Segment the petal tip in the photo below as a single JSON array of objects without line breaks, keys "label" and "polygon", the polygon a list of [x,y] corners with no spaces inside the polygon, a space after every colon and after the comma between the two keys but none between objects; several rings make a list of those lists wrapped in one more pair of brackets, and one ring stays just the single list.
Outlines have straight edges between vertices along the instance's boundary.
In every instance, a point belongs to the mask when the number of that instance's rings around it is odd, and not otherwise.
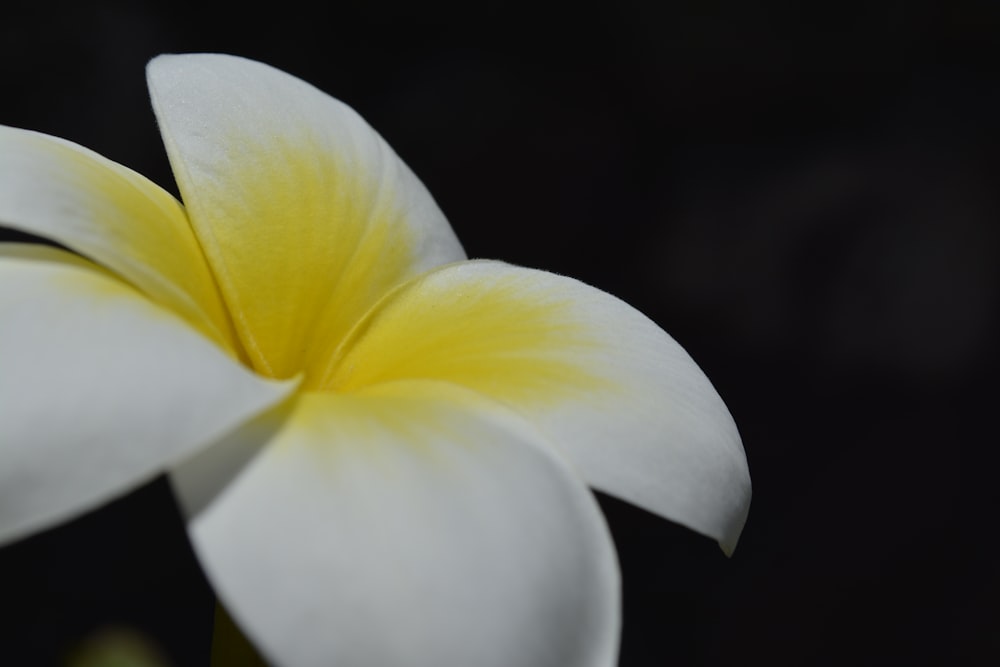
[{"label": "petal tip", "polygon": [[741,538],[748,517],[751,500],[751,491],[748,478],[745,496],[742,502],[742,510],[739,514],[735,516],[732,524],[717,542],[725,555],[731,559]]}]

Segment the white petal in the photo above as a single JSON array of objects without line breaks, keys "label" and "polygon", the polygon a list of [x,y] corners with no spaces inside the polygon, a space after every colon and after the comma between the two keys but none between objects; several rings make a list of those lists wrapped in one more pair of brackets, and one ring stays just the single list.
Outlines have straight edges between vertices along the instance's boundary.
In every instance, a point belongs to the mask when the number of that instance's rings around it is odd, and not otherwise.
[{"label": "white petal", "polygon": [[85,148],[65,140],[30,131],[0,126],[0,224],[57,242],[111,270],[150,297],[178,313],[191,324],[238,356],[235,334],[215,282],[181,205],[169,193],[140,175]]},{"label": "white petal", "polygon": [[46,247],[2,244],[0,248],[0,533],[0,542],[26,535],[91,508],[148,480],[179,458],[216,439],[288,394],[292,385],[263,380],[242,367],[175,315],[151,302],[103,270],[65,252]]},{"label": "white petal", "polygon": [[447,266],[419,277],[382,301],[357,328],[324,377],[324,386],[337,391],[351,391],[383,382],[411,378],[440,379],[463,385],[514,407],[536,425],[579,467],[588,483],[717,539],[725,551],[732,551],[742,529],[750,501],[750,478],[740,437],[727,408],[703,372],[671,337],[638,311],[614,297],[572,279],[495,262],[476,261]]},{"label": "white petal", "polygon": [[[231,483],[189,523],[196,551],[219,595],[238,623],[269,659],[284,665],[329,665],[527,667],[614,665],[619,627],[618,575],[614,552],[604,520],[587,488],[538,441],[539,434],[510,413],[475,394],[445,383],[390,384],[356,395],[305,393],[280,421],[260,420],[250,438],[258,441],[260,432],[276,431],[273,441],[237,472]],[[185,474],[201,465],[200,455],[172,473],[177,489],[185,496]]]},{"label": "white petal", "polygon": [[193,225],[218,280],[240,334],[256,367],[277,378],[308,370],[326,358],[368,308],[390,288],[428,268],[465,257],[447,221],[426,189],[379,135],[349,107],[304,82],[266,65],[231,56],[203,54],[159,57],[150,62],[147,72],[152,100],[173,170]]}]

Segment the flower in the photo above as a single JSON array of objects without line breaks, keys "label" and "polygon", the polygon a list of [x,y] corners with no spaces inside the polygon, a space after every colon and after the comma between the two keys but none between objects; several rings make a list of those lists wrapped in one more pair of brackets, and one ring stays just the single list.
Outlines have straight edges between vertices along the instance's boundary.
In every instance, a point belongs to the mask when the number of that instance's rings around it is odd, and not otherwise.
[{"label": "flower", "polygon": [[608,529],[587,485],[606,491],[734,547],[749,505],[751,483],[735,423],[708,380],[678,344],[645,316],[616,298],[567,277],[492,261],[469,261],[439,208],[413,173],[354,111],[304,82],[260,63],[221,54],[156,57],[147,69],[151,98],[184,205],[145,178],[76,144],[25,130],[0,127],[0,222],[63,247],[0,243],[0,540],[14,540],[88,510],[166,470],[185,513],[195,551],[219,597],[266,657],[280,664],[404,665],[613,665],[620,622],[618,567]]}]

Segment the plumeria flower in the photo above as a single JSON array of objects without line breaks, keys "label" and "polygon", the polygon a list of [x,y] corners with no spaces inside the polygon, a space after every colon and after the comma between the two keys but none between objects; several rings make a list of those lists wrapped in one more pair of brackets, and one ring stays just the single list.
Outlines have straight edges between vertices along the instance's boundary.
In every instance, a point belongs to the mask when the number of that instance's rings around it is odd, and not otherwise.
[{"label": "plumeria flower", "polygon": [[644,315],[614,297],[567,277],[492,261],[468,261],[444,216],[421,183],[374,130],[347,106],[292,76],[255,62],[224,55],[159,56],[147,66],[152,102],[184,204],[137,173],[70,142],[25,130],[0,127],[0,224],[53,241],[55,246],[0,243],[0,541],[15,540],[67,520],[166,472],[184,511],[195,551],[222,603],[266,658],[282,665],[531,666],[614,665],[620,625],[620,581],[613,543],[588,484],[705,534],[732,551],[744,523],[751,495],[748,468],[736,426],[710,382],[678,344]]}]

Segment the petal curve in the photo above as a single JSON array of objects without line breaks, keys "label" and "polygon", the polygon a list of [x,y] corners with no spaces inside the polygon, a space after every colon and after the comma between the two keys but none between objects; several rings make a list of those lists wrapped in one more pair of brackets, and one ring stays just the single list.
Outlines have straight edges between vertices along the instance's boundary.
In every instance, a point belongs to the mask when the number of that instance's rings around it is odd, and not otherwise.
[{"label": "petal curve", "polygon": [[[441,665],[610,667],[615,663],[620,617],[617,566],[609,532],[590,492],[546,446],[538,444],[539,434],[509,411],[469,391],[444,383],[413,382],[387,385],[352,396],[306,392],[276,428],[273,440],[188,522],[198,557],[228,610],[269,659],[279,664],[437,667]],[[186,468],[198,471],[200,454],[170,475],[184,497]]]},{"label": "petal curve", "polygon": [[389,381],[410,378],[448,380],[510,405],[538,426],[581,470],[588,483],[716,539],[730,553],[742,529],[750,502],[750,478],[741,440],[729,412],[708,379],[677,342],[641,313],[613,296],[569,278],[489,261],[456,263],[425,274],[387,296],[354,331],[323,378],[325,388],[345,393]]},{"label": "petal curve", "polygon": [[0,224],[60,243],[111,270],[156,301],[172,309],[235,356],[241,356],[234,331],[209,267],[179,202],[166,191],[135,172],[77,144],[32,131],[0,126]]},{"label": "petal curve", "polygon": [[241,58],[215,54],[159,56],[148,65],[147,74],[153,104],[174,173],[193,224],[221,286],[240,335],[257,370],[275,377],[286,377],[320,364],[354,323],[386,290],[426,269],[465,257],[461,246],[430,194],[382,138],[349,107],[297,78],[266,65]]},{"label": "petal curve", "polygon": [[294,389],[294,383],[278,383],[255,376],[166,309],[156,305],[106,271],[70,253],[48,247],[0,243],[0,543],[17,538],[83,512],[150,479],[183,456],[207,444],[284,397]]}]

